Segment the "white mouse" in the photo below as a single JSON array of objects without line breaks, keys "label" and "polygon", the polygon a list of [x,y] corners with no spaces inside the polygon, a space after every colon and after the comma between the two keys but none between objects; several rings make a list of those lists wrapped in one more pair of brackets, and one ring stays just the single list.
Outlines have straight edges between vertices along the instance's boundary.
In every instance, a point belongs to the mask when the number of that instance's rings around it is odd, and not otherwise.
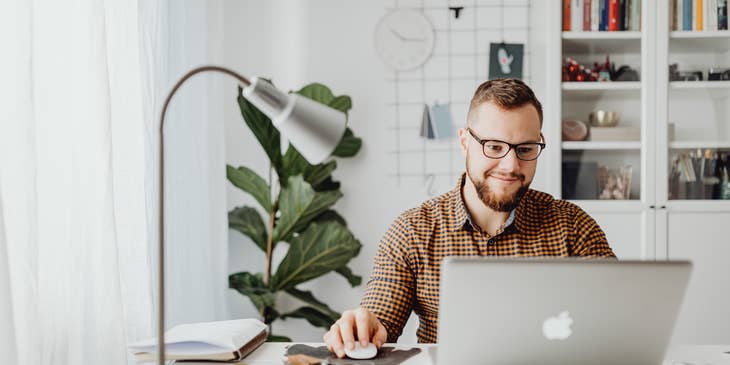
[{"label": "white mouse", "polygon": [[378,351],[376,346],[372,343],[368,343],[368,345],[363,348],[359,342],[355,342],[355,346],[352,350],[348,349],[345,345],[345,353],[349,358],[354,359],[371,359],[376,356]]}]

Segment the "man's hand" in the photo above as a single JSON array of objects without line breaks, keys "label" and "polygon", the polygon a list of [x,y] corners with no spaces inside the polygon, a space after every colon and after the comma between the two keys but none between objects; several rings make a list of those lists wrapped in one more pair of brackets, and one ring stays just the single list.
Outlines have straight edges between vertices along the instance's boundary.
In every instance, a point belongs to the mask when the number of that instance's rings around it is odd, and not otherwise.
[{"label": "man's hand", "polygon": [[374,314],[363,308],[358,309],[345,311],[339,320],[332,325],[330,329],[323,337],[328,350],[335,353],[337,357],[342,358],[345,356],[345,347],[353,350],[356,338],[363,347],[372,342],[378,349],[387,341],[387,331]]}]

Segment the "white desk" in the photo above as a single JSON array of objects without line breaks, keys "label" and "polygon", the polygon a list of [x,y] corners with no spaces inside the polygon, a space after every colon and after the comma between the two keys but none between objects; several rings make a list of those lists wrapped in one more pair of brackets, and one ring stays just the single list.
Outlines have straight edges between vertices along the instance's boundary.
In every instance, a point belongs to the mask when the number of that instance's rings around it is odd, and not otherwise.
[{"label": "white desk", "polygon": [[[730,345],[726,346],[687,346],[670,348],[664,363],[666,365],[730,365],[730,355],[724,354],[725,351],[730,351]],[[283,365],[282,358],[285,352],[285,347],[293,343],[265,343],[251,354],[240,364],[253,365]],[[386,346],[393,346],[404,349],[415,347],[423,349],[420,353],[404,362],[403,365],[432,365],[433,363],[428,352],[428,348],[436,345],[417,344],[411,345],[386,344]],[[303,343],[313,347],[323,346],[323,343]],[[197,363],[186,363],[185,364],[192,365]]]}]

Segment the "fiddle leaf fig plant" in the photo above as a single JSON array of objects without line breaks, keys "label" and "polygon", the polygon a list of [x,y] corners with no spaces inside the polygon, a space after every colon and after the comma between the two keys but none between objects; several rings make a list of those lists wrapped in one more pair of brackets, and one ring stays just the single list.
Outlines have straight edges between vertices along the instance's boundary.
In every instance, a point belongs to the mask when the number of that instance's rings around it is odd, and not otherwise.
[{"label": "fiddle leaf fig plant", "polygon": [[[352,287],[360,285],[362,278],[354,273],[346,264],[360,252],[361,244],[347,227],[346,220],[331,207],[342,197],[340,184],[331,177],[338,164],[334,158],[313,166],[290,144],[282,155],[280,134],[269,118],[244,98],[239,86],[238,101],[244,121],[258,141],[269,159],[269,177],[265,179],[245,166],[227,166],[227,178],[236,187],[251,195],[260,207],[238,206],[228,213],[230,228],[246,236],[266,254],[266,270],[262,273],[240,272],[229,275],[229,287],[248,297],[270,327],[276,319],[303,318],[313,326],[329,328],[341,315],[316,298],[312,292],[296,288],[301,284],[334,271],[346,279]],[[327,86],[317,83],[313,83],[297,91],[300,95],[347,113],[353,107],[350,97],[345,95],[335,96]],[[345,158],[357,155],[363,142],[348,128],[331,156]],[[276,298],[283,292],[299,300],[303,304],[293,311],[282,313],[276,308]],[[272,268],[272,251],[281,241],[289,244],[287,252],[276,268]],[[269,341],[291,341],[287,337],[270,334]],[[278,178],[276,182],[271,181],[273,172]]]}]

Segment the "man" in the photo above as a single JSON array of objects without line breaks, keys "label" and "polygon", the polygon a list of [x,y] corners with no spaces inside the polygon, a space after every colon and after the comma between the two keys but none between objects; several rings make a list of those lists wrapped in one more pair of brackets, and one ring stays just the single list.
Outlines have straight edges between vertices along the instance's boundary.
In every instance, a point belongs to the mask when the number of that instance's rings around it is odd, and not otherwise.
[{"label": "man", "polygon": [[615,257],[601,229],[591,217],[575,205],[529,188],[534,176],[538,158],[545,145],[541,131],[543,115],[541,105],[530,88],[517,79],[498,79],[486,82],[478,87],[470,103],[466,128],[459,129],[459,143],[466,160],[466,170],[453,190],[406,211],[394,221],[380,242],[373,271],[359,309],[345,312],[324,336],[327,347],[339,357],[344,357],[344,347],[353,348],[355,340],[366,346],[370,341],[379,348],[386,342],[396,342],[412,310],[419,316],[420,324],[417,332],[418,342],[436,342],[441,260],[447,256],[560,256]]}]

